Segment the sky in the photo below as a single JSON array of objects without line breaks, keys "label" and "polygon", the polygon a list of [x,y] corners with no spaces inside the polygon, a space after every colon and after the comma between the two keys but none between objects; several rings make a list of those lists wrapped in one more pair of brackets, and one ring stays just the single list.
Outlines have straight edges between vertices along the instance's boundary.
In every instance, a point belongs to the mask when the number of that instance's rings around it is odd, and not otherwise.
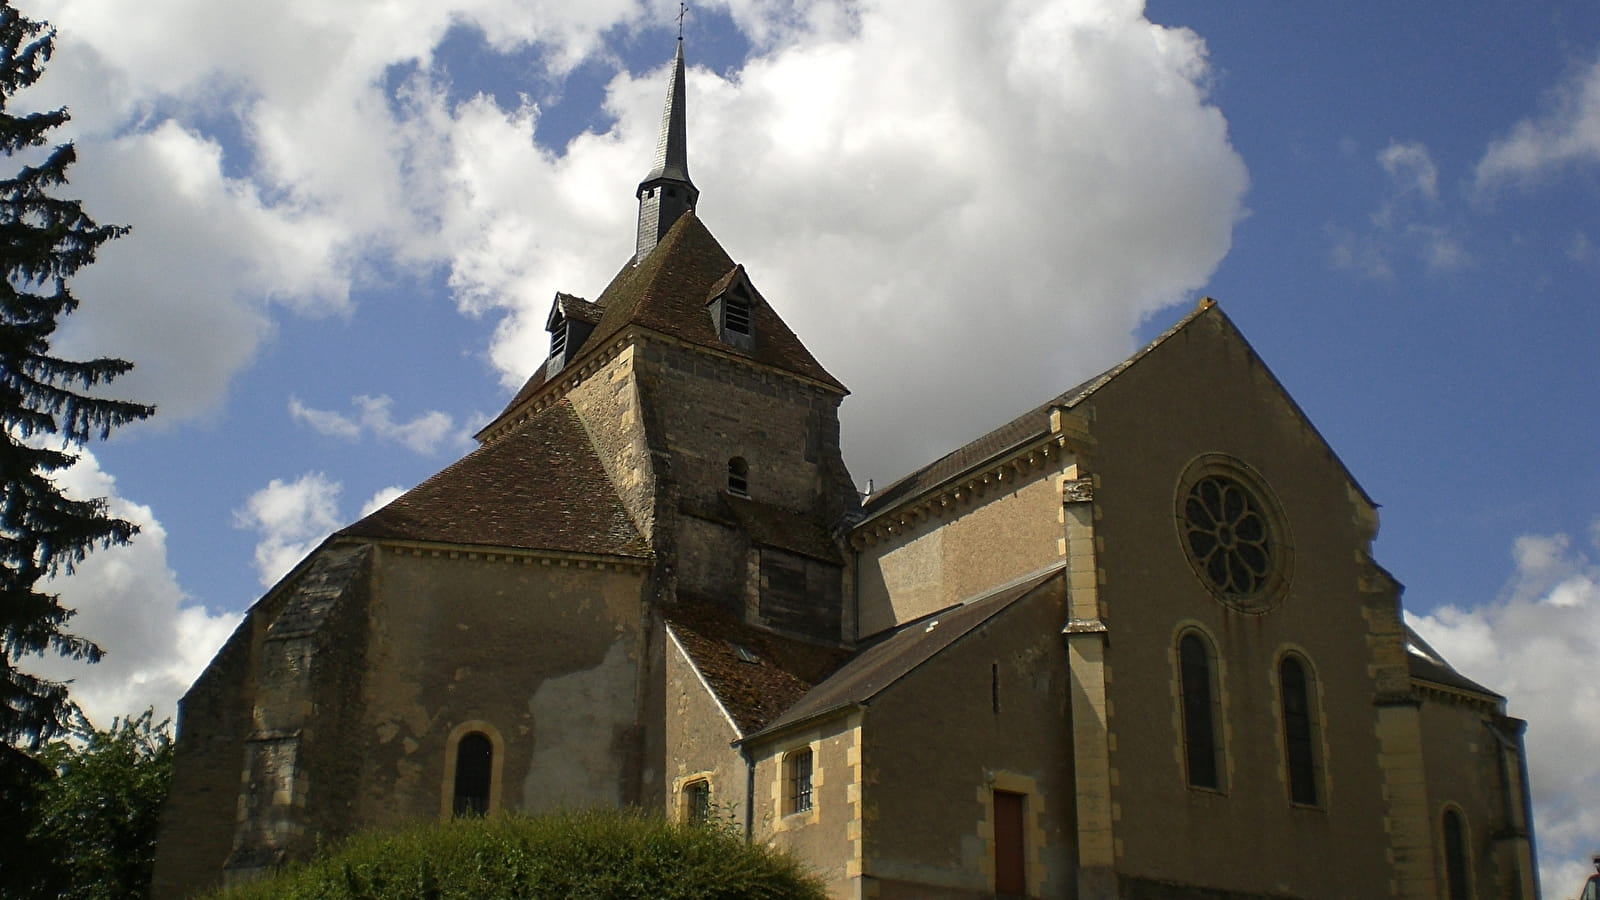
[{"label": "sky", "polygon": [[[1126,356],[1208,295],[1218,300],[1383,511],[1376,558],[1402,581],[1411,623],[1465,674],[1499,689],[1526,720],[1546,895],[1573,893],[1600,838],[1600,686],[1590,662],[1600,654],[1600,353],[1600,4],[1563,2],[1418,4],[1055,0],[704,0],[686,16],[690,161],[703,219],[820,361],[854,391],[842,410],[846,459],[860,485],[882,485]],[[632,251],[633,189],[651,164],[678,4],[664,0],[217,1],[19,0],[19,9],[58,28],[57,55],[20,107],[69,106],[79,157],[69,189],[98,220],[134,226],[74,283],[83,305],[57,336],[58,353],[133,360],[116,394],[159,405],[157,416],[90,447],[62,484],[143,526],[133,545],[96,554],[57,584],[81,632],[109,651],[95,668],[40,660],[37,671],[66,678],[97,723],[153,705],[164,716],[255,599],[322,538],[456,459],[547,352],[544,316],[557,289],[593,298]]]}]

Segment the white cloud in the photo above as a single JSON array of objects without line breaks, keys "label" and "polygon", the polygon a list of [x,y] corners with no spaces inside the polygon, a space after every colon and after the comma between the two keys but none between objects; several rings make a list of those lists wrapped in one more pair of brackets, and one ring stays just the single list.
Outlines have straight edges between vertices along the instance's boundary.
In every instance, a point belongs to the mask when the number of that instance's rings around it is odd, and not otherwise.
[{"label": "white cloud", "polygon": [[184,593],[166,559],[166,531],[149,508],[116,495],[116,480],[101,470],[94,454],[79,450],[79,461],[58,476],[58,484],[70,497],[107,497],[109,514],[138,524],[140,532],[130,544],[96,550],[75,567],[74,573],[51,578],[46,587],[60,594],[63,605],[77,611],[67,626],[71,632],[97,642],[105,652],[101,662],[92,665],[51,656],[26,659],[23,667],[46,678],[73,681],[71,693],[94,724],[107,728],[114,717],[131,715],[153,706],[158,720],[174,716],[177,700],[241,620],[238,613],[213,614]]},{"label": "white cloud", "polygon": [[255,530],[259,536],[254,556],[260,582],[265,586],[271,586],[283,577],[320,542],[342,524],[338,512],[338,496],[343,486],[318,472],[310,472],[290,483],[274,478],[268,486],[251,495],[243,509],[235,513],[235,526]]},{"label": "white cloud", "polygon": [[1498,601],[1471,610],[1445,606],[1429,616],[1407,617],[1412,625],[1461,672],[1506,694],[1511,714],[1529,721],[1526,737],[1543,887],[1554,897],[1581,883],[1594,836],[1600,833],[1600,767],[1593,749],[1600,744],[1600,680],[1594,677],[1595,660],[1600,659],[1600,522],[1597,518],[1589,547],[1574,548],[1570,535],[1523,535],[1512,548],[1518,570]]},{"label": "white cloud", "polygon": [[[700,214],[820,360],[859,393],[845,407],[848,456],[858,478],[889,479],[1125,355],[1134,325],[1203,284],[1228,248],[1247,180],[1220,113],[1206,102],[1204,45],[1191,33],[1151,25],[1137,3],[969,3],[886,0],[868,5],[817,4],[798,20],[773,14],[769,4],[734,4],[736,18],[775,16],[749,28],[768,49],[726,78],[696,69],[689,76],[691,166],[702,192]],[[618,124],[606,135],[581,135],[557,158],[528,141],[540,114],[531,104],[508,114],[482,98],[450,109],[437,90],[417,94],[424,116],[452,123],[439,220],[451,246],[452,285],[466,310],[506,309],[490,354],[509,384],[522,381],[546,353],[543,316],[556,289],[594,296],[631,249],[632,177],[644,173],[657,132],[665,78],[659,70],[636,79],[620,75],[609,85],[606,106]]]},{"label": "white cloud", "polygon": [[438,410],[424,412],[405,422],[395,422],[392,413],[393,399],[385,395],[375,396],[359,395],[351,399],[357,411],[354,419],[337,412],[306,407],[297,397],[290,397],[289,412],[293,418],[306,424],[318,433],[351,441],[358,440],[363,433],[370,433],[381,439],[397,442],[419,454],[432,454],[448,442],[455,450],[470,446],[470,438],[456,428],[453,417]]},{"label": "white cloud", "polygon": [[1491,143],[1476,168],[1476,179],[1479,187],[1489,187],[1508,181],[1537,179],[1571,165],[1600,163],[1600,59],[1577,72],[1554,92],[1546,109],[1536,116],[1518,122],[1507,135]]},{"label": "white cloud", "polygon": [[1377,209],[1370,214],[1365,228],[1358,230],[1332,224],[1327,230],[1334,243],[1329,256],[1335,268],[1350,270],[1376,280],[1391,280],[1402,258],[1419,260],[1430,273],[1443,274],[1470,267],[1474,261],[1459,235],[1459,229],[1440,220],[1437,167],[1427,146],[1420,142],[1392,142],[1375,155],[1378,163],[1388,177],[1388,188]]},{"label": "white cloud", "polygon": [[1399,192],[1415,192],[1430,200],[1436,200],[1438,195],[1437,181],[1438,177],[1437,168],[1426,146],[1419,142],[1402,143],[1394,141],[1377,155],[1379,161]]},{"label": "white cloud", "polygon": [[[953,0],[820,1],[728,0],[726,7],[759,51],[725,79],[697,69],[690,77],[691,153],[707,221],[826,366],[860,391],[846,408],[850,460],[859,477],[891,478],[1126,354],[1135,325],[1202,286],[1228,248],[1248,178],[1219,111],[1208,103],[1205,45],[1191,32],[1148,23],[1137,0],[1010,0],[979,6]],[[465,0],[329,6],[320,0],[290,0],[265,8],[200,0],[151,0],[132,15],[113,0],[57,0],[48,12],[62,43],[37,102],[71,101],[84,165],[76,183],[98,217],[137,226],[86,275],[85,296],[117,299],[87,304],[71,325],[82,354],[108,352],[139,362],[122,391],[159,404],[167,426],[217,407],[232,376],[250,363],[277,316],[340,313],[369,270],[444,264],[463,311],[504,313],[487,351],[508,384],[522,381],[544,356],[543,312],[556,289],[594,296],[631,249],[634,181],[648,165],[659,120],[664,73],[613,79],[604,101],[617,126],[603,135],[582,134],[556,154],[534,143],[541,112],[532,100],[509,112],[482,96],[455,103],[432,56],[451,25],[481,28],[489,46],[509,53],[539,42],[539,64],[557,77],[586,59],[612,65],[605,41],[676,12],[668,0],[574,3]],[[1007,366],[950,366],[950,358],[1003,358]],[[938,397],[945,416],[918,411]]]},{"label": "white cloud", "polygon": [[406,488],[398,486],[389,486],[379,490],[362,506],[358,518],[364,518],[385,506],[406,492]]}]

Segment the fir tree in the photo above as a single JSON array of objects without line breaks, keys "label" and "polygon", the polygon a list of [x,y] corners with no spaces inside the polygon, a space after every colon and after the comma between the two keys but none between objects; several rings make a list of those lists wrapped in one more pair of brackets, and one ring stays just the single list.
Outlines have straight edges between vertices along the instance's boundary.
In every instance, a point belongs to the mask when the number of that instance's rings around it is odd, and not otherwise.
[{"label": "fir tree", "polygon": [[93,642],[63,630],[73,612],[61,605],[59,596],[39,589],[50,575],[68,572],[94,548],[128,541],[136,532],[134,524],[108,516],[104,499],[83,500],[64,497],[53,477],[76,460],[72,450],[93,437],[106,438],[114,427],[151,415],[153,407],[101,397],[94,389],[129,370],[132,364],[118,359],[67,361],[51,355],[50,340],[61,318],[78,307],[68,283],[73,274],[93,261],[98,246],[127,232],[125,227],[99,225],[83,212],[80,202],[56,197],[76,156],[71,142],[47,147],[50,132],[69,120],[65,108],[17,115],[10,109],[15,95],[38,80],[53,50],[54,30],[21,16],[6,0],[0,0],[0,151],[20,167],[14,176],[0,181],[0,427],[0,669],[0,746],[33,748],[68,727],[74,710],[65,685],[22,672],[16,664],[30,654],[53,653],[94,662],[102,652]]}]

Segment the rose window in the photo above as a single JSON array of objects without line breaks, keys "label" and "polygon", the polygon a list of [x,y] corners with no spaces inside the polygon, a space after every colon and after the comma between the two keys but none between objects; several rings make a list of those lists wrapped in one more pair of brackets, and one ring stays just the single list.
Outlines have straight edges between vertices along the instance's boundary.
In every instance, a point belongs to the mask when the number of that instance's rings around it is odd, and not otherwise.
[{"label": "rose window", "polygon": [[1292,552],[1286,541],[1282,515],[1271,495],[1248,467],[1236,461],[1212,453],[1195,461],[1180,483],[1177,506],[1178,531],[1185,551],[1198,576],[1219,600],[1243,612],[1263,613],[1280,601]]}]

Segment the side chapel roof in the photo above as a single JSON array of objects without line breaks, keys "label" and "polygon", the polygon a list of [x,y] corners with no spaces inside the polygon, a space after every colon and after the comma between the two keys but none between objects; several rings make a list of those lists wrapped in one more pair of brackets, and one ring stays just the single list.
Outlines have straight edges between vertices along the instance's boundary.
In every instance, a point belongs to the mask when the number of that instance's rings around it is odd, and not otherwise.
[{"label": "side chapel roof", "polygon": [[978,598],[904,625],[854,654],[776,635],[740,622],[734,614],[707,601],[689,601],[661,610],[691,661],[737,725],[744,741],[832,710],[869,702],[878,694],[1018,600],[1063,575],[1058,566]]},{"label": "side chapel roof", "polygon": [[373,513],[340,531],[340,536],[432,542],[631,557],[648,557],[647,546],[616,494],[587,433],[569,402],[563,400],[541,411],[500,440],[482,446]]}]

